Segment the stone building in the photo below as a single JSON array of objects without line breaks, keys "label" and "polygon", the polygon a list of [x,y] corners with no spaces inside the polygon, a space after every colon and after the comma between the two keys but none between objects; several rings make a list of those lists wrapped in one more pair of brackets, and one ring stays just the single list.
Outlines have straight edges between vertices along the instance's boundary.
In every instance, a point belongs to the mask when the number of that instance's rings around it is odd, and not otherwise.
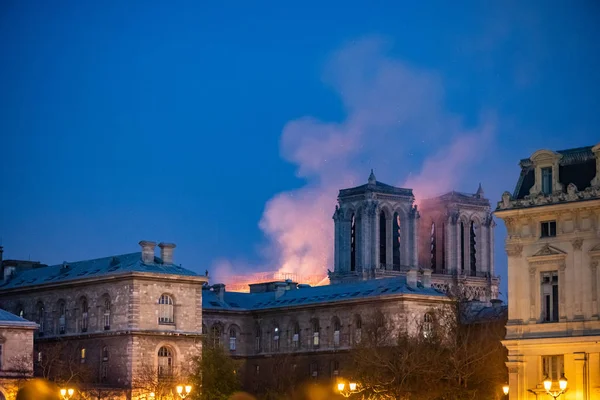
[{"label": "stone building", "polygon": [[26,320],[10,313],[4,310],[0,309],[0,400],[10,399],[14,398],[21,382],[30,378],[33,376],[33,339],[34,333],[38,326],[34,323]]},{"label": "stone building", "polygon": [[377,181],[372,170],[367,184],[352,188],[340,190],[334,216],[335,232],[334,271],[329,273],[331,284],[394,276],[402,276],[412,269],[431,276],[433,286],[447,293],[455,284],[465,288],[471,298],[486,301],[497,298],[499,279],[494,275],[493,252],[493,232],[495,225],[491,212],[491,206],[480,185],[475,194],[452,192],[434,198],[422,200],[418,209],[411,189],[394,187]]},{"label": "stone building", "polygon": [[506,249],[508,256],[508,319],[505,345],[509,352],[507,365],[509,369],[510,399],[535,399],[540,395],[547,396],[541,382],[548,376],[556,389],[559,378],[564,375],[568,380],[567,392],[561,398],[568,400],[600,399],[600,327],[598,302],[600,247],[600,144],[597,145],[560,151],[540,150],[520,162],[521,172],[513,193],[505,192],[494,213],[505,222],[507,228]]},{"label": "stone building", "polygon": [[493,275],[493,222],[489,203],[480,187],[475,195],[453,192],[438,197],[422,201],[419,212],[411,189],[398,188],[377,181],[372,171],[367,184],[353,188],[340,190],[337,206],[333,217],[335,226],[334,271],[329,272],[331,285],[312,287],[287,280],[250,285],[250,293],[229,292],[222,283],[205,287],[203,297],[203,332],[216,343],[228,349],[232,355],[246,361],[245,386],[252,391],[277,383],[267,381],[275,376],[303,379],[328,380],[343,377],[349,352],[360,339],[364,325],[380,314],[390,321],[398,328],[413,332],[420,326],[428,327],[432,319],[429,311],[450,302],[446,292],[459,286],[470,299],[482,301],[486,304],[497,297],[498,278]]},{"label": "stone building", "polygon": [[[6,278],[0,286],[0,301],[1,307],[19,316],[36,322],[39,326],[35,341],[35,367],[39,375],[45,376],[51,370],[59,374],[54,379],[80,381],[79,390],[104,389],[122,393],[128,400],[151,390],[156,375],[176,376],[192,357],[201,353],[202,286],[208,279],[173,263],[174,244],[160,243],[160,257],[155,256],[156,242],[140,241],[141,252],[120,255],[85,261],[69,262],[51,266],[14,267],[9,273],[5,271]],[[65,370],[74,371],[70,376],[62,376]]]}]

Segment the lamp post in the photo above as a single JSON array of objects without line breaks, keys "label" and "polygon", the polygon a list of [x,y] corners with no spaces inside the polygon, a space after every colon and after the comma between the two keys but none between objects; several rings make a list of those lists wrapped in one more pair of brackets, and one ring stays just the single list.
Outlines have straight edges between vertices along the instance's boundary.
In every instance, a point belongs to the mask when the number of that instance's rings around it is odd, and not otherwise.
[{"label": "lamp post", "polygon": [[552,390],[551,391],[553,382],[547,375],[543,382],[544,388],[549,395],[556,399],[562,394],[566,392],[568,382],[563,372],[559,380],[559,389],[561,390]]},{"label": "lamp post", "polygon": [[342,382],[341,382],[337,384],[337,386],[338,392],[343,396],[347,398],[351,396],[353,393],[357,392],[357,383],[353,382],[349,382],[348,384],[348,388],[346,390],[346,384]]},{"label": "lamp post", "polygon": [[60,389],[60,394],[63,399],[64,400],[68,400],[72,397],[74,393],[74,389],[70,388],[67,389],[63,388],[64,389]]},{"label": "lamp post", "polygon": [[508,384],[504,384],[502,388],[503,392],[505,397],[507,397],[509,392],[509,386]]},{"label": "lamp post", "polygon": [[188,396],[192,389],[192,386],[190,385],[178,385],[176,388],[177,394],[181,397],[179,398],[184,399]]}]

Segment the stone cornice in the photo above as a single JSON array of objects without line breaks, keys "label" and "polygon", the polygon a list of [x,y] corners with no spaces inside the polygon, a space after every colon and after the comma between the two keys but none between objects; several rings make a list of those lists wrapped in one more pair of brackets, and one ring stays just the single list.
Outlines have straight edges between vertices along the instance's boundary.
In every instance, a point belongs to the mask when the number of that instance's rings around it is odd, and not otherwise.
[{"label": "stone cornice", "polygon": [[522,199],[514,199],[512,195],[507,191],[502,194],[502,200],[497,203],[496,211],[526,208],[553,205],[557,205],[582,201],[600,199],[600,187],[589,187],[582,191],[578,191],[576,186],[572,184],[569,184],[566,193],[562,192],[555,192],[549,195],[545,195],[541,193],[534,195],[526,196]]}]

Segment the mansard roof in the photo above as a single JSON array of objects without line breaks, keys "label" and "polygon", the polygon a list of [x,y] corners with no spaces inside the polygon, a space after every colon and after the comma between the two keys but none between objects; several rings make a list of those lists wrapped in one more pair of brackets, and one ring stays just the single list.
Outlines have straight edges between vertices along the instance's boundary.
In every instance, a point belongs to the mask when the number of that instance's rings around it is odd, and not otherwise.
[{"label": "mansard roof", "polygon": [[133,253],[75,262],[66,262],[62,264],[47,266],[20,271],[14,276],[0,285],[0,290],[59,283],[91,278],[120,275],[135,272],[142,272],[158,274],[166,274],[184,276],[199,276],[194,272],[173,264],[166,264],[158,257],[154,257],[154,262],[150,264],[142,263],[142,252]]},{"label": "mansard roof", "polygon": [[[562,156],[559,162],[559,178],[565,192],[570,183],[576,185],[578,191],[582,191],[591,186],[591,182],[596,174],[596,162],[594,154],[592,151],[593,146],[588,146],[557,151],[557,153]],[[529,195],[530,189],[535,185],[535,171],[533,163],[530,158],[525,158],[520,161],[521,173],[513,195],[513,199],[523,199]]]},{"label": "mansard roof", "polygon": [[202,308],[208,310],[246,311],[323,304],[335,302],[353,301],[361,299],[403,295],[412,295],[433,296],[443,298],[448,298],[445,294],[433,288],[424,288],[420,283],[415,289],[407,286],[405,277],[390,278],[370,280],[351,283],[344,283],[323,286],[294,288],[287,290],[278,299],[275,292],[253,293],[225,292],[221,301],[218,294],[205,285],[202,297]]},{"label": "mansard roof", "polygon": [[339,197],[344,197],[357,195],[364,194],[368,192],[397,195],[402,196],[406,196],[410,197],[414,195],[412,189],[404,188],[397,187],[386,184],[379,181],[375,181],[375,183],[369,183],[355,187],[346,189],[341,189],[339,192]]},{"label": "mansard roof", "polygon": [[37,323],[27,320],[0,308],[0,326],[13,326],[29,328],[37,328]]}]

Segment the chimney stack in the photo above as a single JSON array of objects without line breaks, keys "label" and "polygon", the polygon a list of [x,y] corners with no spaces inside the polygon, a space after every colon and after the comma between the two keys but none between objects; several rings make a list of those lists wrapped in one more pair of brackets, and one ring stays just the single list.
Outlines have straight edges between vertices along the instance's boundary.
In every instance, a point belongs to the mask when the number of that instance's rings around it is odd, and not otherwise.
[{"label": "chimney stack", "polygon": [[406,278],[406,282],[408,287],[413,289],[417,288],[417,270],[415,269],[410,269],[407,273]]},{"label": "chimney stack", "polygon": [[142,248],[142,262],[146,264],[153,264],[154,262],[154,253],[156,245],[156,243],[155,242],[143,240],[139,242],[139,244]]},{"label": "chimney stack", "polygon": [[424,288],[431,288],[431,279],[432,273],[431,269],[428,268],[423,270],[422,279],[422,284]]},{"label": "chimney stack", "polygon": [[212,285],[212,288],[214,292],[217,296],[219,300],[219,301],[224,302],[225,286],[225,284],[219,283]]},{"label": "chimney stack", "polygon": [[163,264],[173,264],[173,250],[176,246],[175,244],[171,243],[164,243],[162,242],[158,244],[158,246],[161,250],[161,256],[160,256],[163,262]]}]

